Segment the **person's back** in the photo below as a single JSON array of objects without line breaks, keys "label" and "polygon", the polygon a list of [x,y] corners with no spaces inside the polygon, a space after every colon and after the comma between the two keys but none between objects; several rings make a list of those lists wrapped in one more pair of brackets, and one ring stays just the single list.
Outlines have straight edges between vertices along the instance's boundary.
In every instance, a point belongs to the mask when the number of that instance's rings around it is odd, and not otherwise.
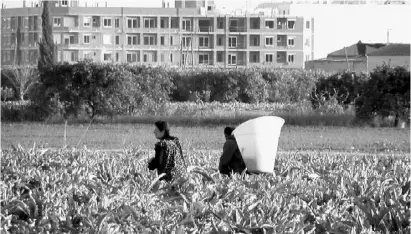
[{"label": "person's back", "polygon": [[223,153],[220,159],[219,165],[219,169],[220,173],[228,175],[233,172],[236,173],[241,173],[246,167],[246,166],[242,158],[242,156],[237,144],[235,137],[232,135],[232,131],[235,129],[227,126],[224,131],[225,136],[226,140],[223,147]]}]

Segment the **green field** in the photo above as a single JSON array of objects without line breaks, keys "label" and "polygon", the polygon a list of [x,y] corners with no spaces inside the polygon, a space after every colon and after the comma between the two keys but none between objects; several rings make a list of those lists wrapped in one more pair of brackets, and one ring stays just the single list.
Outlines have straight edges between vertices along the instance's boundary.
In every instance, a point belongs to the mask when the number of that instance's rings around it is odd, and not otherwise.
[{"label": "green field", "polygon": [[[1,191],[1,233],[232,233],[410,233],[410,129],[380,128],[311,127],[283,126],[273,175],[253,175],[235,176],[231,179],[219,174],[216,169],[224,139],[222,132],[224,126],[196,127],[173,127],[171,132],[181,139],[189,167],[187,181],[172,185],[157,181],[155,172],[147,170],[147,159],[153,155],[152,149],[155,142],[152,125],[110,124],[94,124],[86,131],[88,125],[69,125],[67,129],[67,149],[63,149],[64,125],[22,124],[6,124],[2,123]],[[79,149],[72,149],[80,140]]]},{"label": "green field", "polygon": [[[278,149],[280,151],[291,151],[300,150],[319,151],[330,150],[350,152],[410,152],[410,129],[381,128],[328,127],[302,127],[285,125],[282,129]],[[153,125],[139,124],[93,124],[87,129],[88,125],[68,125],[66,142],[69,148],[79,145],[79,148],[85,148],[98,150],[107,149],[121,149],[133,147],[139,147],[143,149],[152,149],[155,142],[153,134]],[[8,148],[12,145],[20,144],[25,148],[32,147],[34,143],[38,146],[61,148],[64,144],[64,125],[58,124],[47,125],[41,124],[14,123],[1,125],[1,142],[2,148]],[[208,150],[221,150],[224,139],[222,132],[225,126],[190,127],[172,126],[172,133],[180,138],[185,149]]]}]

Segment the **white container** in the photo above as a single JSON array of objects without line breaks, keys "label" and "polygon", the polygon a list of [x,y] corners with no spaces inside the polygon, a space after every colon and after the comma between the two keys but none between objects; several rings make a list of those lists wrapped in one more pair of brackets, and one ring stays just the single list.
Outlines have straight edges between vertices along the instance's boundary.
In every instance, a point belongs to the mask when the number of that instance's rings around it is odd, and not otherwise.
[{"label": "white container", "polygon": [[281,129],[285,122],[283,118],[272,116],[264,116],[247,121],[239,125],[233,132],[237,142],[240,151],[248,171],[260,173],[273,173],[277,150],[279,137],[280,137]]}]

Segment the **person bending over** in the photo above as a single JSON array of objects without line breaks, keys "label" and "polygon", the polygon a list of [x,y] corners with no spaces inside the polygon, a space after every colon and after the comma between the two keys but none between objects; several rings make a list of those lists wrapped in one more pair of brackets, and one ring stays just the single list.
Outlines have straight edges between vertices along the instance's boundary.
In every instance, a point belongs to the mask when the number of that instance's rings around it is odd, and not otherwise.
[{"label": "person bending over", "polygon": [[230,175],[233,173],[242,173],[243,171],[246,167],[234,136],[232,133],[233,132],[235,128],[233,127],[227,127],[224,129],[224,133],[226,141],[224,144],[223,148],[223,152],[220,158],[219,165],[219,171],[221,174]]},{"label": "person bending over", "polygon": [[159,140],[155,145],[155,157],[149,160],[148,165],[149,170],[153,170],[157,169],[157,174],[160,175],[165,172],[165,176],[160,179],[168,182],[176,180],[180,177],[185,175],[187,168],[180,143],[178,138],[170,135],[170,127],[166,121],[158,121],[153,125],[155,125],[154,132],[155,137]]}]

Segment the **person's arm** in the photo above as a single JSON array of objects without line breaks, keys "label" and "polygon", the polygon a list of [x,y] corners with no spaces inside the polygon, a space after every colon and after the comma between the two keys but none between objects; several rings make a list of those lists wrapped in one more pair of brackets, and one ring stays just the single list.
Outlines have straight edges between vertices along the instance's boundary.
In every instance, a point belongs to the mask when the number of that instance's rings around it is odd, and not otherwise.
[{"label": "person's arm", "polygon": [[159,146],[156,146],[155,153],[155,157],[150,160],[149,163],[148,167],[150,171],[151,170],[158,169],[163,162],[164,158],[164,148]]},{"label": "person's arm", "polygon": [[220,169],[228,164],[233,156],[237,147],[234,141],[229,140],[224,143],[222,156],[220,158],[219,165],[219,169]]},{"label": "person's arm", "polygon": [[187,168],[187,167],[184,157],[181,145],[179,140],[176,136],[175,142],[176,140],[176,144],[180,152],[180,155],[185,168]]}]

